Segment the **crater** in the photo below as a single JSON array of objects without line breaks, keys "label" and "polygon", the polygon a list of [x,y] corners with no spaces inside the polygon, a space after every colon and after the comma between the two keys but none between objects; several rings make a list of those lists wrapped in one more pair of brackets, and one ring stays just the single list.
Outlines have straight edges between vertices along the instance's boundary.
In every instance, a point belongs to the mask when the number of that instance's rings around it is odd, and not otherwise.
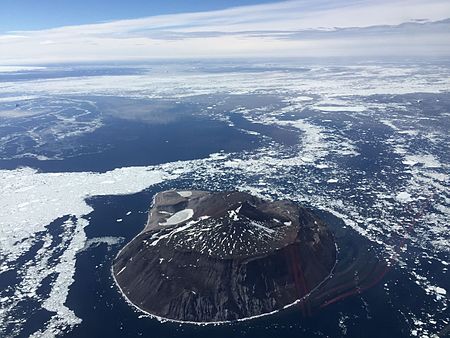
[{"label": "crater", "polygon": [[153,316],[179,322],[209,323],[226,322],[246,319],[272,313],[304,299],[328,279],[335,265],[337,252],[333,237],[324,221],[309,210],[291,201],[267,201],[243,192],[174,191],[159,192],[155,197],[149,213],[148,222],[144,230],[120,251],[113,264],[113,273],[117,284],[125,297],[139,309]]}]

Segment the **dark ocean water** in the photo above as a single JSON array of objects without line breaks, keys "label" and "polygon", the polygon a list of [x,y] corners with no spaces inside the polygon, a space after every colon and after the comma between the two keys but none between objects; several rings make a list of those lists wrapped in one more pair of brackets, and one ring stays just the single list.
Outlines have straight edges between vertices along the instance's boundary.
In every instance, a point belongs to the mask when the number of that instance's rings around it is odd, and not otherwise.
[{"label": "dark ocean water", "polygon": [[[64,160],[41,160],[25,157],[0,160],[0,168],[7,169],[14,169],[21,166],[26,166],[37,168],[43,172],[69,172],[88,171],[103,172],[121,167],[152,165],[176,161],[197,159],[206,157],[210,154],[220,152],[235,152],[254,149],[261,144],[260,140],[254,136],[243,133],[221,122],[198,117],[184,117],[173,123],[157,124],[152,124],[115,118],[107,118],[104,122],[105,124],[94,132],[83,135],[75,140],[64,141],[40,151],[41,155],[50,156],[64,154]],[[15,155],[16,149],[12,149],[11,155]],[[10,155],[6,152],[6,156]]]},{"label": "dark ocean water", "polygon": [[[95,211],[88,215],[89,225],[85,229],[87,241],[101,239],[78,254],[74,282],[71,286],[66,304],[83,322],[73,329],[65,331],[68,337],[212,337],[273,337],[279,335],[286,337],[297,337],[303,335],[310,337],[335,336],[344,329],[338,326],[344,312],[348,323],[343,322],[347,335],[355,337],[408,337],[407,328],[398,325],[399,319],[395,307],[386,308],[386,293],[381,284],[391,278],[398,279],[402,272],[391,271],[372,288],[356,296],[346,298],[322,309],[315,308],[306,315],[300,306],[294,306],[274,315],[243,322],[211,326],[184,325],[168,322],[163,323],[145,316],[127,303],[114,283],[111,273],[112,261],[122,247],[141,231],[148,217],[147,212],[154,194],[167,189],[193,189],[198,182],[184,180],[161,184],[134,195],[97,197],[89,198],[88,203]],[[172,161],[201,158],[218,151],[230,152],[254,149],[262,143],[259,137],[239,132],[239,128],[259,132],[270,137],[276,142],[289,146],[294,145],[298,137],[296,132],[265,125],[259,125],[235,115],[232,120],[236,127],[232,128],[225,123],[203,119],[186,119],[162,125],[152,125],[139,122],[114,119],[107,120],[107,125],[90,134],[84,135],[76,141],[87,152],[93,152],[60,160],[41,161],[30,159],[5,160],[1,162],[3,168],[14,168],[18,166],[31,166],[45,172],[102,171],[124,166],[158,164]],[[20,335],[24,337],[42,327],[52,314],[39,308],[37,304],[23,304],[25,312],[30,313],[30,319],[26,323]],[[351,236],[353,240],[342,244],[363,248],[369,248],[367,240],[353,232],[347,231],[345,236]],[[51,223],[46,231],[36,237],[44,236],[47,231],[56,239],[60,228],[68,216]],[[336,232],[343,227],[343,222],[330,214],[321,213]],[[53,276],[49,276],[40,289],[43,296],[49,293]],[[19,260],[25,262],[43,245],[39,240],[33,249]],[[1,275],[0,282],[6,285],[14,284],[14,277]],[[100,241],[104,239],[119,239],[118,243],[110,244]],[[108,149],[98,152],[99,145],[108,144]],[[370,302],[370,313],[365,308],[365,302]],[[60,243],[54,242],[51,247],[57,247]]]},{"label": "dark ocean water", "polygon": [[[426,287],[439,286],[450,292],[448,272],[442,262],[449,261],[448,252],[436,250],[429,242],[435,237],[448,238],[441,228],[449,225],[425,217],[428,213],[439,216],[448,194],[445,189],[448,179],[448,110],[450,99],[448,93],[385,95],[340,98],[372,107],[369,112],[348,111],[319,111],[313,107],[286,109],[300,93],[276,92],[280,88],[252,93],[253,87],[245,94],[200,94],[181,99],[176,97],[169,100],[113,96],[76,96],[60,95],[23,100],[17,108],[14,103],[0,103],[0,111],[17,109],[22,113],[30,109],[44,112],[11,118],[0,117],[0,169],[12,170],[26,165],[42,172],[103,172],[123,167],[157,165],[171,162],[206,158],[213,153],[230,154],[229,160],[252,159],[243,172],[217,161],[178,178],[158,184],[132,195],[92,196],[87,201],[94,211],[84,217],[90,222],[84,229],[87,238],[86,247],[76,255],[74,280],[70,287],[65,305],[81,319],[81,324],[61,329],[66,337],[197,337],[201,338],[256,337],[411,337],[412,330],[426,325],[430,337],[449,325],[450,312]],[[114,283],[111,273],[112,262],[120,249],[143,229],[152,198],[158,192],[169,189],[205,189],[216,190],[237,189],[244,186],[260,187],[268,197],[293,196],[312,209],[327,221],[335,236],[340,253],[336,273],[341,273],[331,286],[344,287],[322,306],[294,306],[273,315],[242,322],[211,326],[198,326],[159,321],[145,316],[127,303]],[[74,216],[61,215],[42,230],[31,235],[32,246],[11,264],[11,269],[0,273],[0,297],[14,299],[16,286],[21,283],[20,268],[41,262],[32,260],[42,248],[49,234],[51,239],[48,249],[54,250],[48,266],[57,265],[76,227],[67,223]],[[42,308],[42,303],[54,288],[58,273],[51,273],[38,285],[36,297],[22,297],[12,306],[0,336],[27,337],[45,327],[54,314]],[[141,68],[88,68],[0,75],[1,82],[17,82],[82,76],[93,77],[144,74]],[[207,73],[247,72],[253,81],[255,76],[265,76],[271,72],[285,76],[315,76],[306,68],[272,67],[262,68],[219,65],[207,71],[197,64],[198,68]],[[313,165],[288,165],[276,167],[275,160],[294,158],[311,145],[311,154],[326,152],[318,163],[330,165],[320,168]],[[397,194],[418,183],[410,178],[422,169],[427,183],[408,191],[421,195],[409,206],[395,200]],[[432,156],[445,165],[426,167],[426,162],[409,167],[404,164],[404,154]],[[328,205],[348,217],[358,213],[364,220],[351,227],[338,217],[313,205]],[[359,151],[355,156],[341,155],[347,141]],[[305,121],[310,124],[301,131],[289,122]],[[342,67],[323,70],[330,77],[341,73]],[[309,94],[312,102],[323,99],[314,92]],[[72,137],[67,135],[84,129],[89,130]],[[425,277],[421,279],[414,279],[412,272]],[[46,156],[44,161],[35,156]]]},{"label": "dark ocean water", "polygon": [[[387,296],[382,284],[391,281],[402,280],[402,271],[391,270],[372,288],[305,315],[299,306],[294,306],[277,314],[244,322],[209,326],[183,325],[169,322],[161,323],[155,319],[145,317],[126,302],[116,287],[111,274],[112,261],[122,246],[140,232],[146,222],[148,207],[154,194],[168,188],[185,188],[184,184],[168,186],[164,184],[131,196],[91,198],[88,203],[96,210],[90,215],[90,225],[85,229],[88,238],[106,237],[110,236],[123,238],[122,244],[111,246],[103,244],[88,249],[78,255],[75,280],[70,289],[67,305],[75,311],[76,315],[83,319],[83,323],[67,334],[68,337],[98,337],[102,336],[115,337],[135,337],[139,336],[154,337],[272,337],[280,335],[284,337],[322,337],[326,336],[335,337],[342,335],[342,330],[338,325],[342,312],[347,315],[346,334],[352,337],[409,337],[408,328],[400,325],[400,315],[393,304],[387,304]],[[352,236],[351,245],[368,248],[367,240],[352,232],[346,232],[345,236]],[[343,222],[328,213],[321,213],[322,217],[336,230],[343,226]],[[117,218],[121,217],[129,211],[133,212],[129,216],[125,216],[123,222],[116,222]],[[365,303],[370,303],[370,311],[365,308]],[[349,249],[343,246],[342,250]]]},{"label": "dark ocean water", "polygon": [[[186,180],[160,184],[135,195],[94,197],[87,201],[95,210],[87,216],[89,223],[85,230],[88,241],[103,238],[119,239],[119,243],[109,244],[101,241],[78,253],[74,281],[70,288],[66,304],[82,320],[81,324],[65,332],[66,337],[200,337],[295,337],[409,337],[409,329],[395,305],[396,299],[417,306],[422,303],[421,294],[410,289],[411,283],[403,271],[394,267],[378,278],[373,277],[374,284],[367,290],[354,291],[337,302],[305,314],[300,306],[294,306],[277,314],[244,322],[210,326],[183,325],[169,322],[162,323],[154,319],[144,316],[125,301],[114,282],[111,273],[111,264],[121,247],[141,231],[146,222],[148,208],[155,193],[168,189],[193,189],[197,183]],[[232,152],[254,149],[261,145],[261,138],[237,131],[240,127],[270,136],[276,142],[289,146],[294,144],[297,137],[295,132],[252,123],[241,117],[232,117],[234,128],[222,122],[200,119],[182,119],[174,123],[155,125],[110,118],[104,127],[91,134],[84,135],[76,141],[86,153],[61,160],[10,159],[0,161],[1,168],[11,169],[21,166],[30,166],[46,172],[105,171],[119,167],[157,164],[180,160],[202,158],[219,151]],[[22,303],[21,308],[30,316],[19,336],[25,337],[44,326],[52,314],[39,308],[39,303]],[[383,151],[379,144],[368,144],[362,146],[365,156],[345,162],[346,167],[364,168],[369,174],[373,167],[391,163],[392,159],[385,157],[376,163],[373,155]],[[345,242],[342,250],[347,250],[345,244],[362,248],[370,247],[367,240],[353,231],[347,231],[345,236],[352,237],[351,243]],[[343,222],[331,214],[321,213],[336,232],[344,226]],[[47,228],[54,238],[58,237],[59,226],[65,221],[66,217],[50,224]],[[0,285],[11,285],[16,283],[13,272],[1,275]],[[49,293],[53,275],[49,276],[39,289],[43,296]],[[38,241],[32,249],[16,263],[25,262],[43,245]],[[358,178],[346,183],[347,187],[357,186]],[[383,129],[372,131],[380,137]],[[390,284],[388,293],[383,284]],[[45,231],[35,237],[45,236]],[[107,149],[99,151],[107,143]],[[51,243],[55,248],[60,243]]]}]

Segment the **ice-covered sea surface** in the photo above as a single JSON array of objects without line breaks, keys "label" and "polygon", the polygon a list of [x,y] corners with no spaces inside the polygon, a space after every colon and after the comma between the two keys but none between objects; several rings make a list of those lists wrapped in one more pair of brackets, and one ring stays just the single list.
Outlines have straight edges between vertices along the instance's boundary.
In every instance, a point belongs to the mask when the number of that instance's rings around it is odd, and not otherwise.
[{"label": "ice-covered sea surface", "polygon": [[[450,292],[450,200],[449,177],[450,155],[450,64],[441,62],[323,64],[259,62],[242,64],[225,62],[107,66],[50,66],[0,71],[0,337],[87,336],[217,337],[272,336],[295,337],[422,337],[445,336],[450,330],[449,296]],[[203,327],[165,323],[144,316],[126,303],[114,285],[110,270],[111,262],[121,247],[143,228],[154,193],[171,188],[217,190],[236,189],[275,199],[289,198],[325,213],[353,235],[368,242],[386,268],[371,288],[358,289],[358,274],[354,279],[355,291],[309,316],[292,309],[244,323]]]}]

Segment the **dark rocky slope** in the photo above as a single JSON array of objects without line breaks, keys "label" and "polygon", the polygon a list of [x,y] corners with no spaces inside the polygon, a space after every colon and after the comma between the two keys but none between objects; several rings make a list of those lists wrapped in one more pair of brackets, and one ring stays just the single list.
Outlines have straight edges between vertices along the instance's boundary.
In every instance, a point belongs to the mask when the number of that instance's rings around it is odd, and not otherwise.
[{"label": "dark rocky slope", "polygon": [[128,299],[139,308],[153,315],[179,321],[207,322],[230,321],[259,315],[280,309],[306,295],[328,277],[335,263],[336,251],[333,237],[321,220],[308,210],[288,201],[269,202],[242,192],[167,191],[156,194],[146,228],[120,252],[113,265],[113,273],[120,288]]}]

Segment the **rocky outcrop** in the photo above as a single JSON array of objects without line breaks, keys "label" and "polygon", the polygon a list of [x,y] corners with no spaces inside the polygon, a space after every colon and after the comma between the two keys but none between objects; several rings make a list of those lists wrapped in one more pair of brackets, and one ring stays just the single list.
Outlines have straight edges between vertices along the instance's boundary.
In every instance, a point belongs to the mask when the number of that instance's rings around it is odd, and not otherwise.
[{"label": "rocky outcrop", "polygon": [[140,309],[153,315],[177,321],[208,322],[231,321],[260,315],[280,309],[307,295],[328,277],[335,263],[336,253],[333,237],[323,222],[310,211],[290,201],[266,201],[243,192],[169,191],[156,194],[145,229],[121,250],[114,262],[113,271],[117,283],[125,296]]}]

